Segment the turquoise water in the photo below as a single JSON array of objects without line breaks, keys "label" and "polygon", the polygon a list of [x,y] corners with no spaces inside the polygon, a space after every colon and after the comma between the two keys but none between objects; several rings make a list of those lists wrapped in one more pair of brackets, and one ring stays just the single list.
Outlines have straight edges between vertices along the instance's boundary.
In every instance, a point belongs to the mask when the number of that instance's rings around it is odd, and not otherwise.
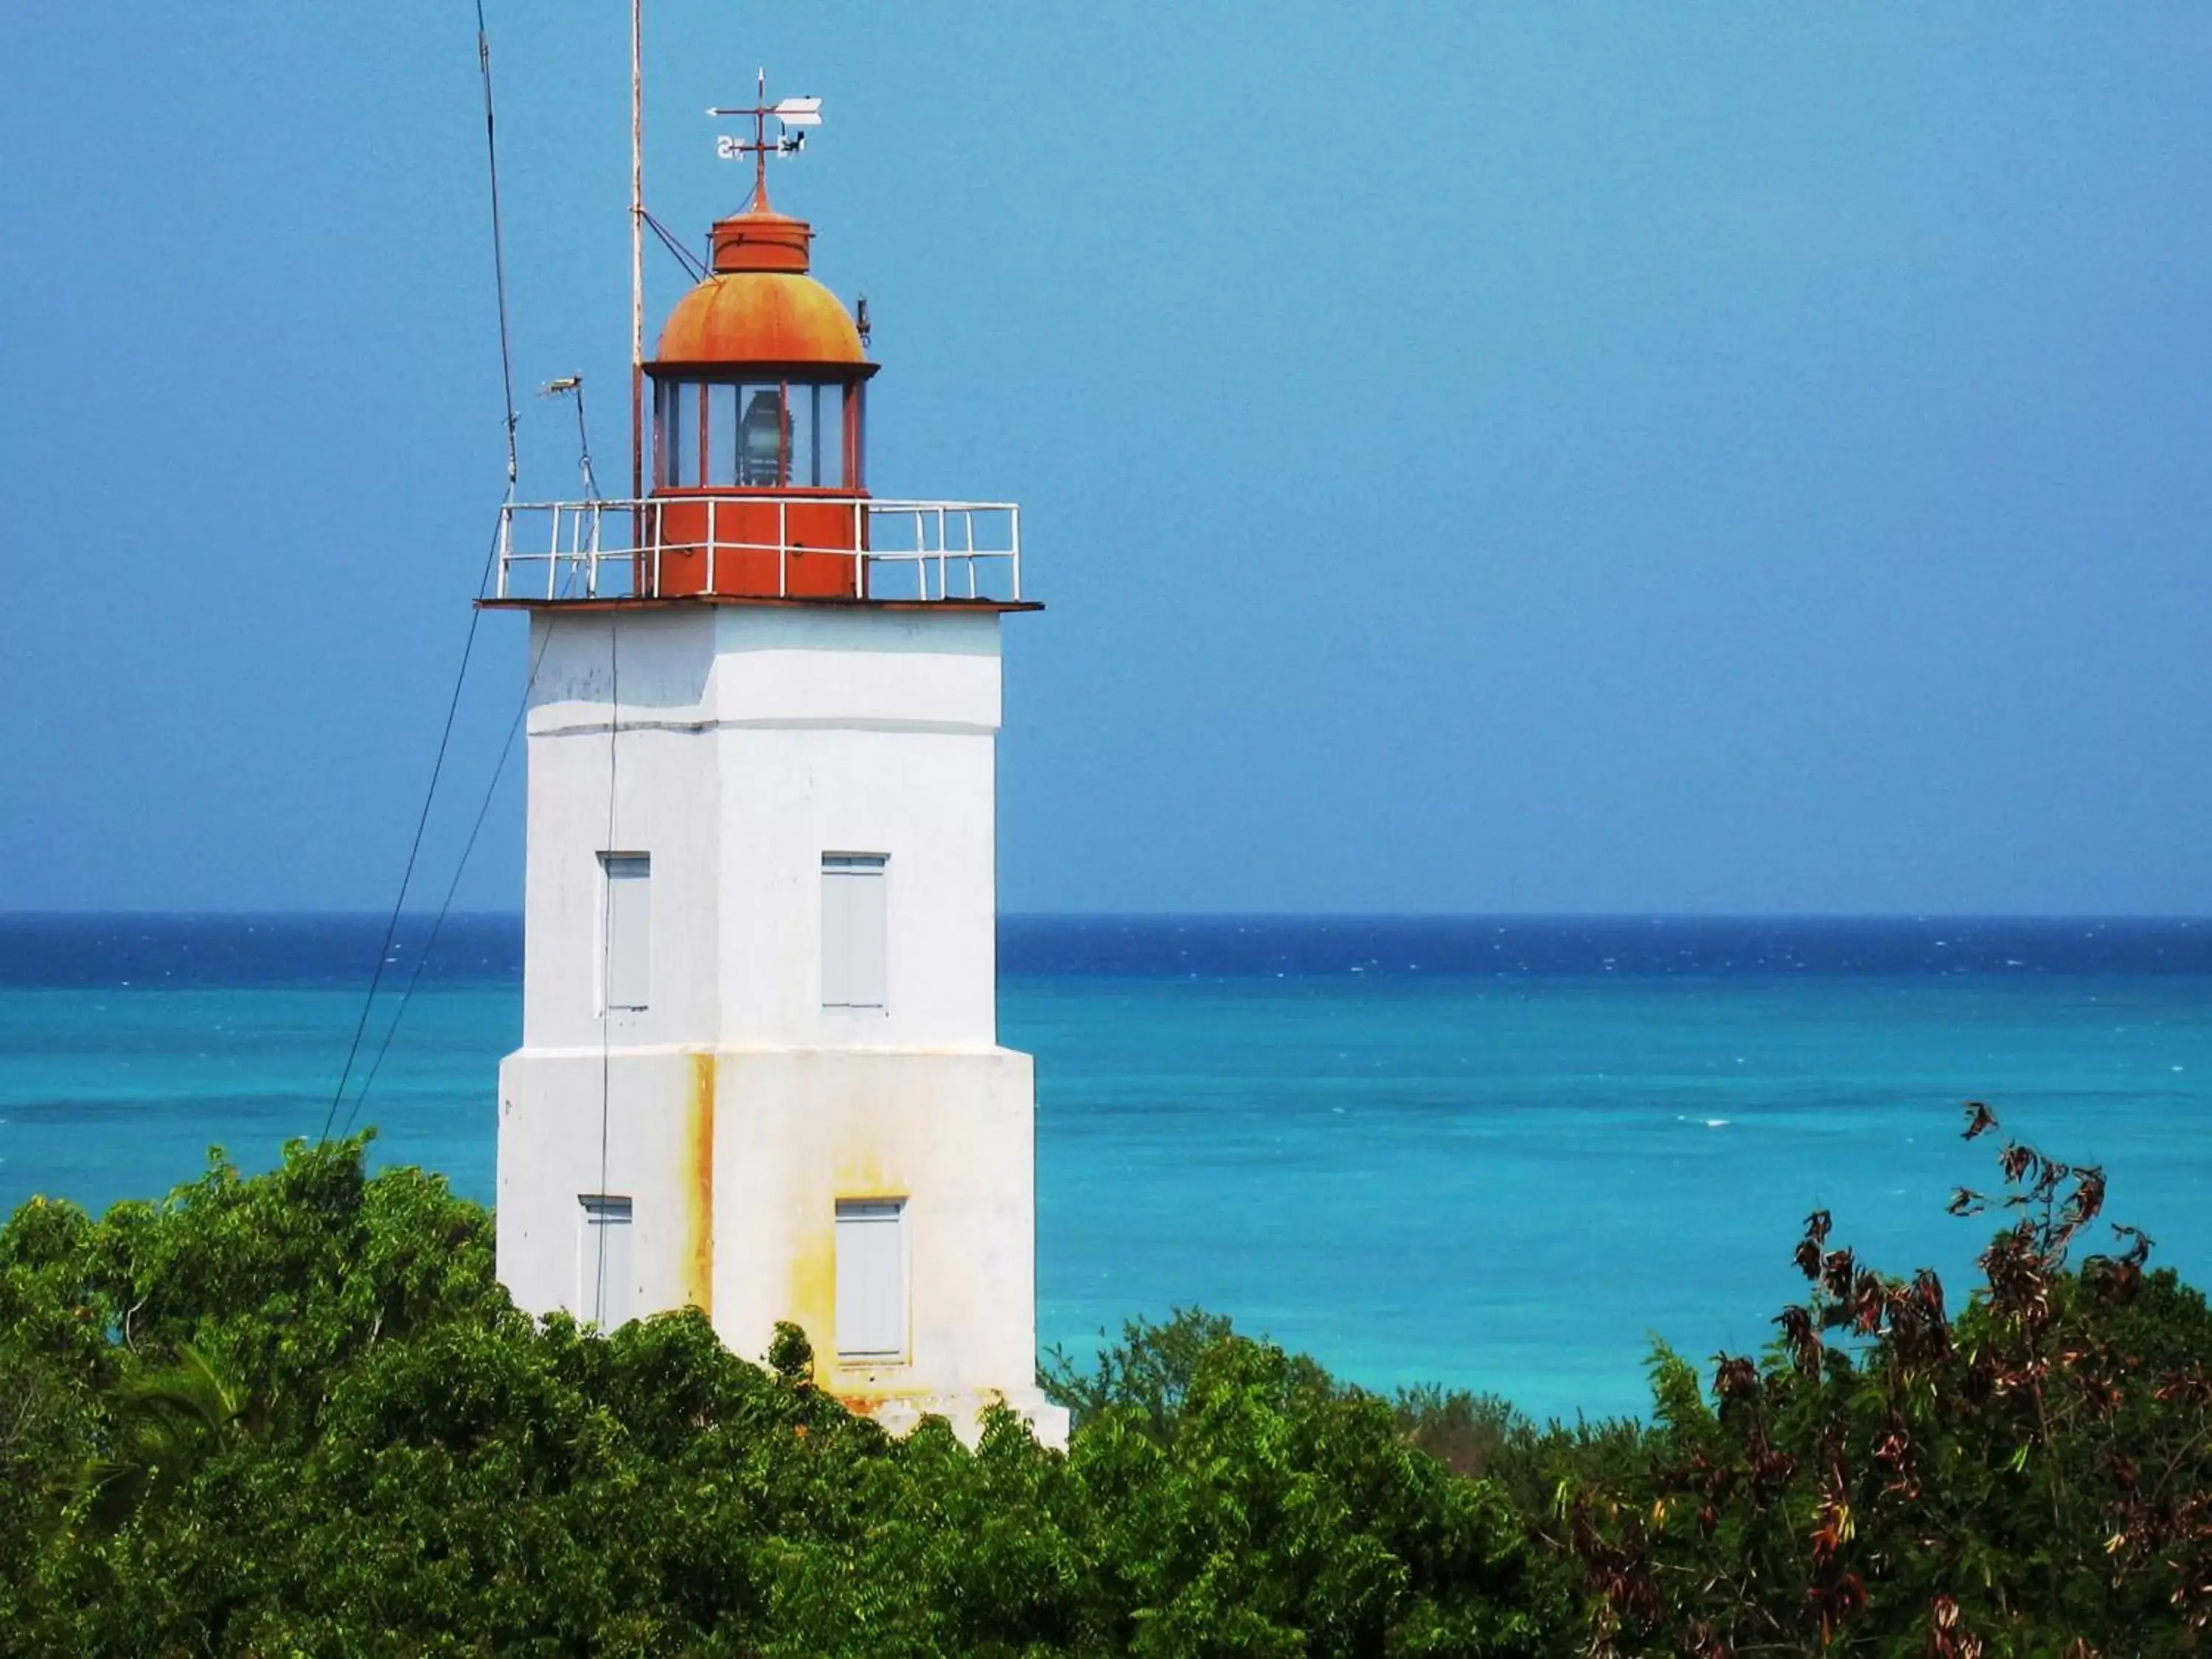
[{"label": "turquoise water", "polygon": [[1995,1102],[2010,1130],[2071,1161],[2106,1164],[2115,1213],[2153,1233],[2162,1261],[2212,1277],[2212,981],[1569,981],[1515,987],[1456,981],[1414,985],[1020,985],[1006,999],[1011,1034],[1042,1056],[1042,1323],[1053,1336],[1095,1326],[1123,1310],[1196,1297],[1376,1386],[1431,1380],[1498,1391],[1540,1413],[1630,1411],[1643,1403],[1639,1363],[1656,1334],[1696,1358],[1764,1343],[1773,1310],[1802,1287],[1788,1256],[1810,1209],[1832,1208],[1840,1241],[1893,1271],[1930,1263],[1962,1291],[1984,1227],[1943,1213],[1954,1186],[1995,1183],[1988,1155],[1959,1142],[1957,1103],[1972,1096]]},{"label": "turquoise water", "polygon": [[[2144,1226],[2165,1261],[2212,1281],[2212,973],[1711,971],[1435,973],[1321,969],[1207,973],[1167,963],[1156,971],[1009,972],[1001,988],[1002,1039],[1038,1055],[1040,1340],[1079,1346],[1127,1315],[1202,1303],[1375,1386],[1425,1381],[1498,1391],[1542,1413],[1639,1409],[1642,1358],[1655,1333],[1694,1357],[1764,1343],[1771,1314],[1797,1285],[1788,1255],[1808,1210],[1832,1208],[1838,1239],[1892,1271],[1932,1263],[1959,1293],[1986,1226],[1943,1214],[1953,1187],[1994,1182],[1988,1153],[1958,1140],[1960,1101],[1988,1098],[2012,1131],[2057,1156],[2107,1166],[2112,1218]],[[215,1141],[250,1167],[267,1164],[285,1137],[317,1131],[361,1006],[359,990],[333,983],[210,983],[157,973],[155,983],[0,983],[0,1206],[39,1191],[97,1206],[189,1179]],[[369,1097],[380,1160],[425,1164],[479,1200],[492,1192],[494,1067],[519,1029],[519,989],[497,974],[423,982]]]}]

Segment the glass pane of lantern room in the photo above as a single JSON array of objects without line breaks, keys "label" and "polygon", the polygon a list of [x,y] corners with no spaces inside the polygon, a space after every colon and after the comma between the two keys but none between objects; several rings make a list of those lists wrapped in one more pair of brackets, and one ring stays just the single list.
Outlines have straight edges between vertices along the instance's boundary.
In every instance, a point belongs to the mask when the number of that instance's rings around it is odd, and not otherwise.
[{"label": "glass pane of lantern room", "polygon": [[811,385],[805,389],[812,415],[816,441],[810,460],[808,483],[816,487],[836,489],[846,486],[843,449],[843,405],[846,390],[841,383]]},{"label": "glass pane of lantern room", "polygon": [[817,486],[818,471],[817,429],[817,386],[805,383],[788,383],[784,389],[789,422],[789,442],[786,481],[791,488],[809,488]]},{"label": "glass pane of lantern room", "polygon": [[708,405],[706,430],[701,439],[706,465],[703,483],[709,488],[728,487],[738,482],[737,452],[738,413],[742,405],[742,388],[726,384],[710,384],[702,389]]},{"label": "glass pane of lantern room", "polygon": [[699,406],[702,389],[696,382],[665,382],[659,386],[656,398],[656,420],[659,465],[657,477],[660,485],[678,489],[696,484],[696,435],[699,426]]}]

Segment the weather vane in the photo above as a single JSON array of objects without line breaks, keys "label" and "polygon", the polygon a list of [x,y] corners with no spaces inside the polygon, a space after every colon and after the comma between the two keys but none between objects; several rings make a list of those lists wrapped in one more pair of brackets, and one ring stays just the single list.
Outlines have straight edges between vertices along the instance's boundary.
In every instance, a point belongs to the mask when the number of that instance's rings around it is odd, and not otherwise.
[{"label": "weather vane", "polygon": [[[822,125],[820,97],[788,97],[770,106],[765,100],[765,69],[757,76],[757,104],[750,107],[710,107],[707,112],[713,117],[750,117],[755,131],[750,141],[724,134],[717,138],[716,155],[721,160],[737,160],[750,155],[756,161],[756,194],[765,202],[765,160],[771,154],[789,157],[804,150],[806,129]],[[771,140],[766,129],[769,119],[778,122],[777,135]]]}]

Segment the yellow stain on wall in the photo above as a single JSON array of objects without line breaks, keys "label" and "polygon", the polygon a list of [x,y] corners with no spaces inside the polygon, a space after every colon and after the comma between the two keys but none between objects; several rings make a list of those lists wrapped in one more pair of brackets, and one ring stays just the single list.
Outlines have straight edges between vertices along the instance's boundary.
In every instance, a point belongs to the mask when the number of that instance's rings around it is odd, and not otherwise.
[{"label": "yellow stain on wall", "polygon": [[715,1057],[710,1051],[690,1054],[691,1075],[688,1093],[684,1152],[690,1164],[683,1186],[688,1206],[685,1273],[687,1301],[713,1317],[714,1206],[714,1152],[716,1091]]},{"label": "yellow stain on wall", "polygon": [[862,1413],[910,1389],[899,1369],[872,1366],[848,1368],[839,1364],[835,1349],[836,1272],[835,1203],[839,1200],[908,1197],[908,1184],[893,1168],[879,1146],[865,1141],[844,1141],[833,1149],[830,1202],[793,1218],[786,1316],[804,1329],[814,1351],[816,1384]]},{"label": "yellow stain on wall", "polygon": [[801,1224],[795,1230],[792,1243],[787,1318],[804,1330],[815,1353],[815,1380],[817,1386],[829,1387],[834,1370],[835,1255],[834,1232],[830,1225]]}]

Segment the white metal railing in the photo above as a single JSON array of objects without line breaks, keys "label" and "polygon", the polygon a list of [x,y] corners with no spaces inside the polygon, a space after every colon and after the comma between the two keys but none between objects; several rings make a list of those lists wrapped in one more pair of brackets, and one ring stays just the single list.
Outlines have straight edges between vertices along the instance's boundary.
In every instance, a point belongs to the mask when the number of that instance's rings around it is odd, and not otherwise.
[{"label": "white metal railing", "polygon": [[709,594],[925,601],[951,599],[1018,601],[1022,599],[1019,508],[1013,503],[878,500],[841,496],[702,494],[617,501],[506,503],[501,510],[495,598],[545,602]]}]

